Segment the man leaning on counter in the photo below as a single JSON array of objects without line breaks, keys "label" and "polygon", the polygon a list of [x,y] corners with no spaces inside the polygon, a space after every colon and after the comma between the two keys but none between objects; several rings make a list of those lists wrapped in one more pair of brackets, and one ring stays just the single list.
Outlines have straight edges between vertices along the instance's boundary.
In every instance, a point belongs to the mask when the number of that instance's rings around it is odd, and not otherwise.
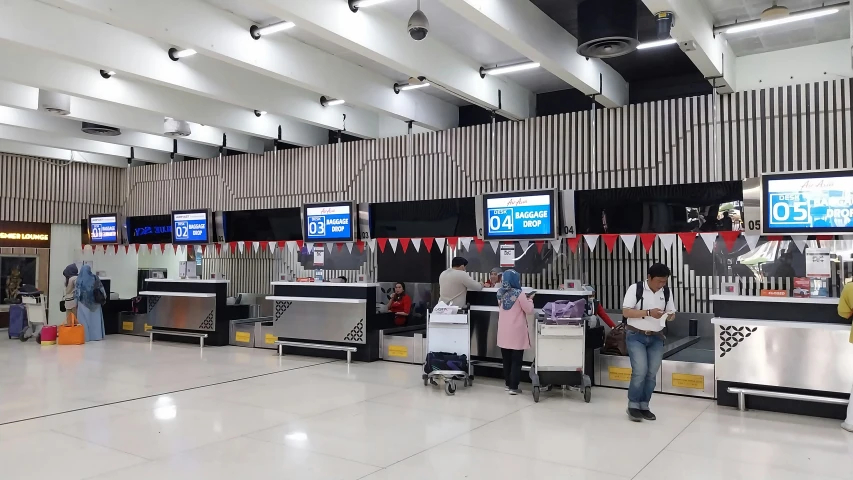
[{"label": "man leaning on counter", "polygon": [[[853,321],[853,282],[849,282],[844,288],[841,294],[837,310],[840,316],[849,320]],[[853,434],[853,389],[851,389],[851,397],[848,406],[846,421],[842,424],[842,428]],[[853,343],[853,328],[851,328],[850,342]]]}]

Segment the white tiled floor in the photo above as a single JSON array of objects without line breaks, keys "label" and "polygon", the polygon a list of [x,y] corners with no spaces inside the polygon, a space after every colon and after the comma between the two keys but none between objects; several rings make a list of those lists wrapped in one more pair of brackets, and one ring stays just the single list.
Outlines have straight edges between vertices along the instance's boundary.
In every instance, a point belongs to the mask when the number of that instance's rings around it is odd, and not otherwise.
[{"label": "white tiled floor", "polygon": [[232,347],[199,349],[188,345],[158,343],[150,351],[146,340],[112,335],[106,341],[79,347],[43,347],[15,342],[0,342],[0,475],[0,479],[203,480],[289,478],[300,479],[520,480],[579,479],[583,480],[758,479],[793,480],[853,479],[853,436],[841,430],[835,421],[760,412],[741,413],[704,400],[658,395],[652,401],[659,421],[634,424],[625,419],[625,391],[595,388],[592,403],[586,405],[576,393],[553,392],[535,405],[529,395],[511,397],[503,392],[502,383],[479,377],[476,385],[449,398],[440,390],[422,385],[418,366],[379,362],[349,365],[324,359],[276,356],[272,351]]}]

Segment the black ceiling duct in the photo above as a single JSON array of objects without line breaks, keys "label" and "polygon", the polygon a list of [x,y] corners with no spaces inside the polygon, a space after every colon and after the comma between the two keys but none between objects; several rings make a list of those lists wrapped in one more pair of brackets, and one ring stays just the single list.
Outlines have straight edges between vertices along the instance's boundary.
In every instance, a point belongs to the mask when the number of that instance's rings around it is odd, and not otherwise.
[{"label": "black ceiling duct", "polygon": [[117,136],[121,134],[120,129],[113,127],[96,124],[88,122],[82,122],[82,131],[88,134],[102,136]]},{"label": "black ceiling duct", "polygon": [[637,37],[637,0],[584,0],[578,6],[578,19],[579,45],[577,51],[582,56],[594,58],[608,58],[621,56],[633,52],[639,44]]}]

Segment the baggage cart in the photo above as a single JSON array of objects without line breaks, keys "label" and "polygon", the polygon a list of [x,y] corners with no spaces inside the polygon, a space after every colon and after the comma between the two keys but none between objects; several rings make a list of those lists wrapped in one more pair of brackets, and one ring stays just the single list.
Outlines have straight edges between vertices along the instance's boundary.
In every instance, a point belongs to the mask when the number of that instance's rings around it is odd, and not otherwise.
[{"label": "baggage cart", "polygon": [[548,319],[540,315],[537,319],[535,329],[535,340],[536,356],[530,371],[530,376],[533,386],[533,397],[535,402],[539,402],[542,389],[551,390],[553,386],[561,386],[568,389],[583,392],[584,401],[588,403],[591,399],[591,379],[585,373],[584,365],[585,361],[587,318]]},{"label": "baggage cart", "polygon": [[[470,320],[468,310],[457,310],[453,307],[443,308],[437,307],[433,312],[427,311],[427,352],[422,378],[425,386],[430,384],[438,387],[438,380],[443,380],[446,395],[454,395],[457,389],[456,381],[461,380],[465,387],[473,385],[472,364],[470,357]],[[464,355],[467,359],[467,370],[436,370],[427,372],[430,354],[438,352],[452,353],[458,355]]]}]

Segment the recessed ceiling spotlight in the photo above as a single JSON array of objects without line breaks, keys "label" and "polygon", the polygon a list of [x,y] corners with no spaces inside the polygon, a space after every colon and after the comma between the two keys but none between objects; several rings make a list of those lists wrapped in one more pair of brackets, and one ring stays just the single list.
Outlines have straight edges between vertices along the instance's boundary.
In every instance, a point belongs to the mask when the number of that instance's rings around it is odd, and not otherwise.
[{"label": "recessed ceiling spotlight", "polygon": [[640,43],[637,47],[638,50],[648,49],[660,47],[670,45],[676,44],[678,40],[670,38],[670,39]]},{"label": "recessed ceiling spotlight", "polygon": [[116,71],[109,70],[109,71],[101,69],[100,74],[104,79],[108,79],[116,75]]},{"label": "recessed ceiling spotlight", "polygon": [[489,67],[480,67],[480,74],[481,78],[485,78],[486,75],[498,75],[533,69],[541,67],[539,62],[526,62],[503,66]]},{"label": "recessed ceiling spotlight", "polygon": [[418,77],[411,77],[407,83],[394,83],[394,91],[398,94],[402,91],[412,90],[426,87],[431,85],[429,81],[427,81],[425,77],[422,76]]},{"label": "recessed ceiling spotlight", "polygon": [[348,0],[348,5],[352,12],[357,12],[359,8],[365,8],[388,2],[393,0]]},{"label": "recessed ceiling spotlight", "polygon": [[249,30],[251,36],[256,40],[260,39],[263,36],[279,32],[293,28],[295,24],[289,21],[283,21],[271,24],[264,27],[260,27],[257,25],[252,25]]},{"label": "recessed ceiling spotlight", "polygon": [[320,102],[323,107],[341,105],[345,103],[345,100],[341,99],[335,99],[330,97],[322,96],[321,95]]},{"label": "recessed ceiling spotlight", "polygon": [[266,111],[258,110],[254,110],[254,113],[256,117],[260,117],[267,114],[267,112]]},{"label": "recessed ceiling spotlight", "polygon": [[169,48],[168,52],[170,59],[174,61],[178,61],[179,59],[191,56],[197,53],[194,49],[186,49],[180,50],[176,48]]}]

